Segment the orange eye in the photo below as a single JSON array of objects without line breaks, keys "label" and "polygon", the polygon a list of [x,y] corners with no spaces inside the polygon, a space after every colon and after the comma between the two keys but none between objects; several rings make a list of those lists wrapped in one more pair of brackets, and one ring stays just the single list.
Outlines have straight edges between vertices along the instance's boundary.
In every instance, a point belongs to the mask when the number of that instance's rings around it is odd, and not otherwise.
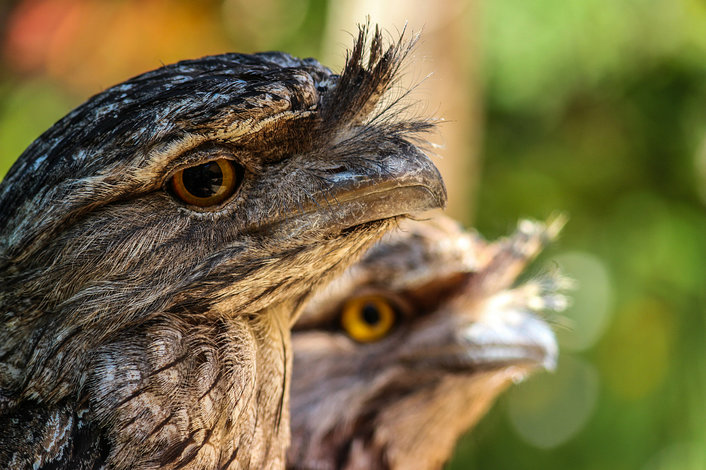
[{"label": "orange eye", "polygon": [[360,342],[371,342],[379,340],[386,336],[395,324],[396,318],[396,314],[394,309],[390,302],[385,298],[377,295],[368,295],[351,299],[346,302],[343,308],[341,316],[341,325],[348,335],[353,339]]},{"label": "orange eye", "polygon": [[208,207],[218,205],[233,195],[242,182],[243,174],[243,169],[231,160],[223,158],[177,171],[170,180],[169,185],[174,195],[184,203],[200,207]]}]

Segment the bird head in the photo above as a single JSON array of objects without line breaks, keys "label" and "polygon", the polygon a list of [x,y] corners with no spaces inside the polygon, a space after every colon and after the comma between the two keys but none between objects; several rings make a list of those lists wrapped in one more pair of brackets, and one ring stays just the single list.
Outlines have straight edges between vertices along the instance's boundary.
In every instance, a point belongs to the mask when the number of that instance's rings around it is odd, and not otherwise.
[{"label": "bird head", "polygon": [[[176,415],[178,407],[197,413],[183,393],[190,383],[205,384],[205,392],[250,387],[271,398],[258,401],[278,422],[285,412],[289,329],[303,301],[315,287],[343,269],[400,217],[411,212],[443,206],[447,197],[439,173],[417,144],[417,136],[433,127],[429,120],[404,119],[385,98],[412,44],[403,40],[386,47],[377,29],[370,40],[366,26],[361,30],[340,76],[311,59],[299,59],[283,53],[226,54],[172,64],[123,82],[89,99],[40,136],[17,160],[0,186],[0,412],[28,399],[44,405],[84,394],[99,425],[113,428],[111,440],[120,441],[142,422],[134,417],[148,405],[135,399],[135,390],[150,389],[152,408]],[[204,405],[204,422],[225,422]],[[179,371],[176,389],[160,374]],[[243,406],[226,396],[221,406]],[[138,436],[165,440],[148,430]],[[260,427],[270,423],[260,415]]]},{"label": "bird head", "polygon": [[405,221],[399,231],[385,237],[354,266],[313,298],[293,332],[294,366],[292,385],[292,446],[288,455],[290,468],[438,468],[450,458],[456,439],[480,419],[497,395],[510,384],[541,368],[553,369],[557,356],[555,337],[540,311],[561,311],[567,303],[561,291],[568,282],[556,273],[513,286],[526,264],[555,236],[562,224],[558,219],[547,225],[523,220],[514,234],[493,244],[484,241],[478,234],[465,231],[448,218],[440,217],[422,222]]},{"label": "bird head", "polygon": [[[380,231],[380,221],[403,214],[444,205],[446,195],[437,170],[410,138],[431,128],[431,122],[396,120],[391,109],[380,109],[380,98],[393,82],[410,45],[402,42],[385,49],[379,32],[366,52],[366,30],[362,30],[342,74],[336,76],[313,59],[298,59],[283,53],[228,54],[174,64],[145,74],[103,92],[76,109],[37,139],[15,163],[0,187],[0,218],[3,222],[0,246],[0,271],[7,275],[52,266],[56,287],[45,300],[72,298],[90,283],[137,272],[184,291],[198,284],[216,304],[225,303],[231,312],[256,311],[264,304],[253,299],[268,288],[267,301],[279,301],[277,283],[285,282],[276,263],[294,259],[303,248],[320,247],[322,252],[305,264],[328,269],[326,252],[336,246],[346,250]],[[266,266],[266,281],[242,295],[230,288],[236,280]],[[125,295],[136,295],[130,286]]]}]

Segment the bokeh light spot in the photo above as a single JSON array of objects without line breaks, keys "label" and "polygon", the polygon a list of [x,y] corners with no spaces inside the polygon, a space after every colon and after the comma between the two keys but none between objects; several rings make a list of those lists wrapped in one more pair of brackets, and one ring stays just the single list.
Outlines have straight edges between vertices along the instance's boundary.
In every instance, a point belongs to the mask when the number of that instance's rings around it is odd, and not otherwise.
[{"label": "bokeh light spot", "polygon": [[577,282],[577,289],[571,292],[572,304],[565,313],[571,328],[557,330],[557,337],[562,351],[577,351],[584,350],[594,345],[603,333],[612,313],[613,295],[609,273],[602,260],[592,254],[581,252],[568,252],[555,257],[556,262],[560,266],[563,273]]},{"label": "bokeh light spot", "polygon": [[706,446],[693,442],[675,444],[661,450],[654,456],[650,460],[643,468],[643,470],[706,470]]},{"label": "bokeh light spot", "polygon": [[523,439],[536,447],[545,448],[555,447],[569,440],[583,428],[595,408],[599,387],[598,375],[594,367],[581,359],[568,355],[564,355],[560,357],[557,372],[537,375],[509,392],[508,399],[508,414],[511,424]]}]

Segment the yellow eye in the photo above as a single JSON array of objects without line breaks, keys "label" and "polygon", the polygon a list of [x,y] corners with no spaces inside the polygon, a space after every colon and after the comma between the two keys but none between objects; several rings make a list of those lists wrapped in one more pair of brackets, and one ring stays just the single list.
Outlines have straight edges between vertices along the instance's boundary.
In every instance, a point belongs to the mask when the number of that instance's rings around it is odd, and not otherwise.
[{"label": "yellow eye", "polygon": [[169,185],[174,195],[184,203],[200,207],[207,207],[220,204],[234,194],[242,181],[243,169],[231,160],[223,158],[177,171],[170,180]]},{"label": "yellow eye", "polygon": [[341,318],[341,323],[343,328],[352,339],[361,342],[372,342],[381,339],[390,331],[394,324],[396,319],[395,310],[386,298],[376,295],[368,295],[351,299],[346,302],[343,308]]}]

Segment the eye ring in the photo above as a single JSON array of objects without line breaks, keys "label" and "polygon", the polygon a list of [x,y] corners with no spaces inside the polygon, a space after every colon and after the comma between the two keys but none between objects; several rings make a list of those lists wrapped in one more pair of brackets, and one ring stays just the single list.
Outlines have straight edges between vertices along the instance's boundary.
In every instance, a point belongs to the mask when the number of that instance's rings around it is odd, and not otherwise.
[{"label": "eye ring", "polygon": [[397,313],[391,302],[385,297],[378,295],[365,295],[350,299],[344,303],[341,313],[341,325],[344,331],[353,339],[359,342],[365,343],[377,341],[387,336],[397,321]]},{"label": "eye ring", "polygon": [[225,158],[221,158],[178,170],[169,180],[168,185],[173,195],[179,200],[187,204],[203,208],[215,206],[230,198],[236,191],[242,182],[244,170],[232,160]]}]

